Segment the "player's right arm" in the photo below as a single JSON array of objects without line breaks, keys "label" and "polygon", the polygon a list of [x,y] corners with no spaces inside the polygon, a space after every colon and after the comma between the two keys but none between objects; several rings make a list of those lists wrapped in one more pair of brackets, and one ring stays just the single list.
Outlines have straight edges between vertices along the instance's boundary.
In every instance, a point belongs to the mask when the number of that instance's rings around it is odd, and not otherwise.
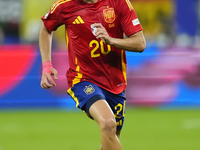
[{"label": "player's right arm", "polygon": [[51,61],[51,46],[53,34],[53,32],[49,32],[46,28],[42,22],[42,24],[40,29],[39,38],[39,43],[40,51],[42,60],[42,64],[43,63],[47,61]]},{"label": "player's right arm", "polygon": [[53,67],[51,63],[51,48],[53,35],[53,31],[54,31],[60,26],[63,24],[62,20],[63,20],[61,16],[60,17],[60,13],[62,10],[61,4],[68,2],[69,1],[65,1],[57,0],[57,2],[56,0],[47,14],[41,18],[43,22],[40,29],[39,40],[40,54],[41,52],[43,70],[42,71],[41,87],[45,89],[48,89],[54,86],[56,86],[56,84],[53,79],[51,75],[54,75],[54,79],[58,79],[58,75],[56,70]]},{"label": "player's right arm", "polygon": [[57,71],[55,70],[51,64],[51,48],[52,42],[53,32],[49,32],[43,24],[44,23],[42,23],[39,35],[39,45],[42,61],[43,67],[41,83],[41,87],[45,89],[48,89],[54,86],[56,86],[56,84],[52,78],[51,75],[54,75],[54,78],[57,79],[58,79]]},{"label": "player's right arm", "polygon": [[52,43],[53,31],[56,31],[58,27],[64,24],[62,15],[60,15],[62,11],[64,6],[62,5],[69,3],[67,2],[72,2],[69,0],[65,1],[61,0],[56,0],[47,14],[41,18],[43,22],[43,23],[41,26],[39,37],[39,44],[40,50],[43,66],[42,76],[41,83],[41,87],[45,89],[52,88],[50,87],[56,86],[56,84],[52,78],[51,75],[54,75],[54,79],[58,79],[57,71],[54,69],[51,63],[51,47]]}]

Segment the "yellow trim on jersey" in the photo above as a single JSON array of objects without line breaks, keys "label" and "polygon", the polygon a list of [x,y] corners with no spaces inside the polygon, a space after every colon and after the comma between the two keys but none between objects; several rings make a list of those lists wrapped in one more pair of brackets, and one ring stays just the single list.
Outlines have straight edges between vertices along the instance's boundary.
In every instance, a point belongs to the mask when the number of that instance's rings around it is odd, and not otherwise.
[{"label": "yellow trim on jersey", "polygon": [[124,62],[124,52],[125,51],[121,50],[121,56],[122,66],[122,70],[125,81],[127,83],[126,70],[127,70],[126,65]]},{"label": "yellow trim on jersey", "polygon": [[72,0],[59,0],[57,1],[52,5],[51,9],[51,13],[53,13],[57,7],[61,4],[71,1]]},{"label": "yellow trim on jersey", "polygon": [[133,7],[129,0],[125,0],[130,10],[130,12],[133,8]]},{"label": "yellow trim on jersey", "polygon": [[67,91],[74,100],[76,103],[76,107],[78,107],[79,103],[78,99],[75,95],[73,91],[72,91],[70,87]]},{"label": "yellow trim on jersey", "polygon": [[69,38],[67,31],[67,28],[66,30],[66,34],[65,32],[66,40],[67,50],[68,50]]},{"label": "yellow trim on jersey", "polygon": [[80,66],[78,64],[77,58],[75,58],[75,63],[77,67],[76,69],[77,75],[74,79],[72,84],[74,85],[75,84],[79,83],[81,78],[82,78],[82,73],[80,73]]}]

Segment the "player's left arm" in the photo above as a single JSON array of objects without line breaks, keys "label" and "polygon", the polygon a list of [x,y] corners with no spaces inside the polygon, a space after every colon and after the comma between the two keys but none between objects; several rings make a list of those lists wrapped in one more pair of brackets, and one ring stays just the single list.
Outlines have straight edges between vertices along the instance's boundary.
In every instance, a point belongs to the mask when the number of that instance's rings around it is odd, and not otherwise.
[{"label": "player's left arm", "polygon": [[95,37],[102,39],[105,44],[113,46],[117,48],[129,51],[136,52],[143,52],[146,47],[146,43],[142,30],[131,35],[126,38],[122,39],[110,37],[105,28],[99,23],[95,23],[93,27],[95,27],[97,28],[95,33],[96,33],[97,36]]}]

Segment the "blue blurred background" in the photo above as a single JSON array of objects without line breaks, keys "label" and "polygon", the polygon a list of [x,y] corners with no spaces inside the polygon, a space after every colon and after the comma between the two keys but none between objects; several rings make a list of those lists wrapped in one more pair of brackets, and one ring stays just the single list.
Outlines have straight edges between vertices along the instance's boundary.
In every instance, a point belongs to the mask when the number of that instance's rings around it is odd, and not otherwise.
[{"label": "blue blurred background", "polygon": [[[137,107],[154,107],[163,109],[182,108],[200,108],[200,21],[200,0],[130,0],[144,29],[144,32],[147,43],[147,49],[141,54],[127,52],[128,69],[127,78],[128,82],[127,91],[127,105]],[[65,73],[68,67],[68,62],[66,61],[68,56],[65,43],[65,36],[64,27],[59,28],[54,34],[52,54],[52,62],[54,67],[58,70],[59,76],[56,87],[49,90],[45,90],[40,87],[41,69],[41,59],[38,46],[38,35],[41,23],[40,18],[48,12],[54,0],[0,0],[0,93],[0,109],[8,109],[19,108],[23,109],[30,108],[48,108],[71,109],[75,108],[75,103],[67,94],[67,82],[65,78]]]}]

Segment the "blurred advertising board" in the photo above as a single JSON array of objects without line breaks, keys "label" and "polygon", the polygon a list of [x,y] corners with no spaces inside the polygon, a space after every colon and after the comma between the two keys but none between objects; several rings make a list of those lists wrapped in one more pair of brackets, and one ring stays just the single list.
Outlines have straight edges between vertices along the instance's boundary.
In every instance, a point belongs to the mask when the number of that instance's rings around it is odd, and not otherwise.
[{"label": "blurred advertising board", "polygon": [[[176,107],[200,107],[200,52],[199,50],[176,48],[172,48],[160,49],[155,46],[148,46],[143,53],[135,53],[127,52],[128,69],[127,76],[128,85],[126,90],[127,100],[127,105],[137,106],[160,107],[167,107],[171,108]],[[68,55],[67,51],[59,50],[53,51],[52,56],[52,61],[53,65],[58,71],[59,77],[56,87],[48,90],[45,90],[40,87],[41,69],[41,59],[39,51],[35,45],[5,45],[0,47],[0,109],[5,108],[42,108],[46,107],[59,108],[75,108],[75,102],[67,95],[67,83],[65,73],[69,66],[67,59]]]}]

